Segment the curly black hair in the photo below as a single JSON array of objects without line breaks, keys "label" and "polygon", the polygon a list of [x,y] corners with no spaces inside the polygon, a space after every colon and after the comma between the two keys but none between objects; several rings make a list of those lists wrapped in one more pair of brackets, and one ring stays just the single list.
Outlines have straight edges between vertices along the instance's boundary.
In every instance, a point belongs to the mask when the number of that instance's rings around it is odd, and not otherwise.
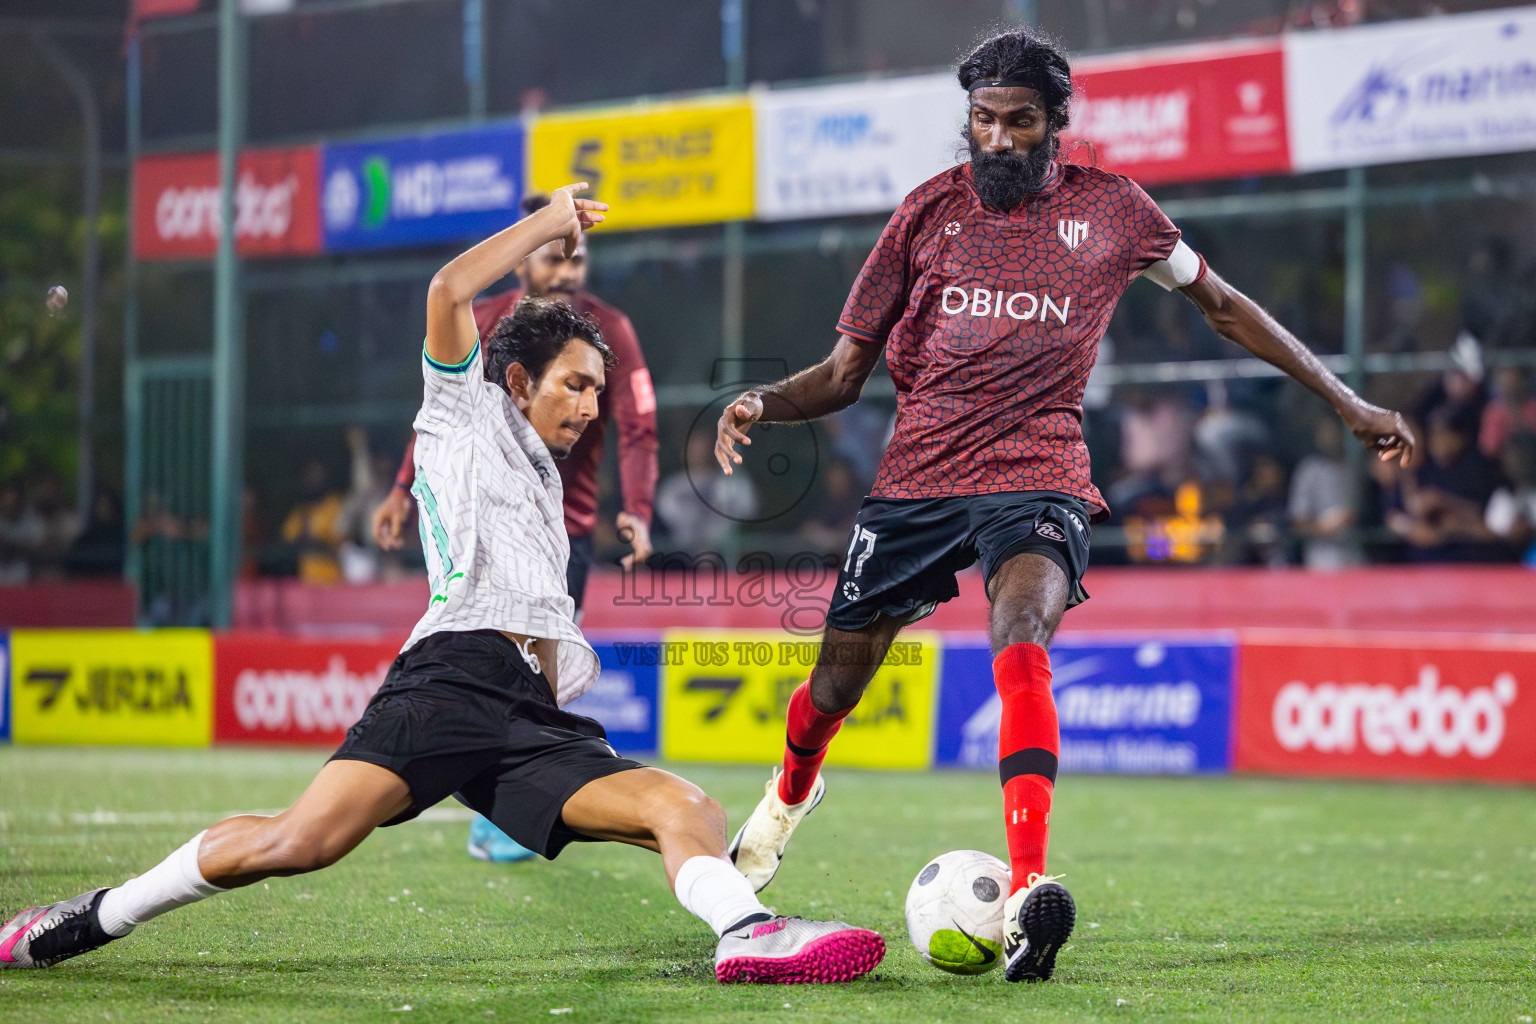
[{"label": "curly black hair", "polygon": [[967,91],[978,81],[1012,79],[1035,89],[1041,94],[1046,106],[1048,131],[1055,135],[1070,124],[1070,103],[1073,93],[1070,65],[1058,43],[1038,30],[1021,28],[994,35],[979,44],[958,63],[957,74],[960,86]]},{"label": "curly black hair", "polygon": [[605,369],[613,369],[617,360],[610,347],[603,341],[601,329],[592,318],[575,310],[566,303],[543,297],[525,297],[518,302],[512,312],[502,317],[484,340],[485,372],[487,379],[507,390],[507,370],[513,362],[521,364],[535,382],[539,380],[549,365],[572,339],[580,339],[596,348],[601,355]]}]

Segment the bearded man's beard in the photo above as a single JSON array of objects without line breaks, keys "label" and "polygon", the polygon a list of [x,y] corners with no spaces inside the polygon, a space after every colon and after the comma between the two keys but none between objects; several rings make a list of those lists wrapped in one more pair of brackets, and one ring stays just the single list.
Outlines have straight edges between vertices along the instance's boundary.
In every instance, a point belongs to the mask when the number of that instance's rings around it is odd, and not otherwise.
[{"label": "bearded man's beard", "polygon": [[1038,191],[1044,182],[1057,151],[1057,136],[1053,133],[1023,156],[1016,149],[990,153],[980,145],[967,127],[964,134],[970,157],[973,183],[984,204],[990,208],[1005,213],[1014,209],[1031,193]]}]

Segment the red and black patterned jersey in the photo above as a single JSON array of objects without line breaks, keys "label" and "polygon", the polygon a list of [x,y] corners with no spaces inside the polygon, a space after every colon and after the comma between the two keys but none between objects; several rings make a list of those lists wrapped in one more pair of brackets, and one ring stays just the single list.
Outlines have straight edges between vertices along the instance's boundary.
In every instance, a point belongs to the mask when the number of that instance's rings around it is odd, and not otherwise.
[{"label": "red and black patterned jersey", "polygon": [[887,364],[898,394],[897,423],[871,494],[887,498],[917,498],[1032,490],[1057,490],[1085,501],[1097,522],[1109,514],[1090,478],[1088,451],[1081,432],[1082,396],[1102,338],[1118,300],[1130,282],[1151,264],[1169,257],[1181,234],[1139,186],[1126,177],[1079,165],[1053,165],[1043,187],[1006,215],[984,206],[973,188],[968,162],[932,178],[909,194],[883,231],[849,295],[838,329],[856,341],[885,344]]}]

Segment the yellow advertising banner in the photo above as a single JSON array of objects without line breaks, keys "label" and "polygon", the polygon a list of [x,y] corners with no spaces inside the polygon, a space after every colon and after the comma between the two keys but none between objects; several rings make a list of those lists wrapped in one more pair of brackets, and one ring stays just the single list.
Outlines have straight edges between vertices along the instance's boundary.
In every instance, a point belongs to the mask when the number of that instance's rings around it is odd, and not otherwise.
[{"label": "yellow advertising banner", "polygon": [[750,218],[754,208],[753,122],[750,101],[736,98],[659,104],[539,117],[530,132],[529,180],[533,188],[547,191],[575,181],[589,181],[592,197],[611,204],[607,222],[599,227],[618,230],[705,223]]},{"label": "yellow advertising banner", "polygon": [[103,630],[82,631],[20,630],[11,633],[13,741],[18,743],[123,744],[166,746],[207,746],[212,738],[213,664],[211,635],[203,629],[166,629],[153,631]]},{"label": "yellow advertising banner", "polygon": [[[661,650],[662,748],[665,757],[684,760],[774,763],[783,756],[788,698],[814,666],[819,644],[784,632],[729,630],[678,630],[666,632]],[[937,632],[902,632],[853,714],[848,717],[829,750],[828,764],[878,768],[920,769],[930,766],[936,695],[941,666],[941,640]]]}]

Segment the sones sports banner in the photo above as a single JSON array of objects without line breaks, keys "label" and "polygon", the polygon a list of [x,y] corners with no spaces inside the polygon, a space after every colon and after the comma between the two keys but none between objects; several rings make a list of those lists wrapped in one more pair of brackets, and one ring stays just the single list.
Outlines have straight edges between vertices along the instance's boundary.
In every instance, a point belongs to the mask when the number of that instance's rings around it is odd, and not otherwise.
[{"label": "sones sports banner", "polygon": [[1536,757],[1532,757],[1530,739],[1536,735],[1536,638],[1285,632],[1256,631],[1245,635],[1239,659],[1235,765],[1239,770],[1280,774],[1460,779],[1536,783]]},{"label": "sones sports banner", "polygon": [[599,230],[662,227],[749,218],[753,212],[753,120],[751,104],[743,96],[722,99],[637,106],[540,117],[532,129],[530,175],[532,185],[545,191],[580,180],[590,183],[592,197],[612,205],[608,220]]},{"label": "sones sports banner", "polygon": [[164,629],[141,632],[117,630],[81,631],[18,630],[11,634],[13,740],[18,743],[125,744],[164,746],[205,746],[211,741],[213,716],[212,638],[206,630]]},{"label": "sones sports banner", "polygon": [[[788,701],[795,688],[808,678],[820,644],[782,632],[733,630],[693,631],[669,631],[660,644],[635,645],[626,656],[660,662],[663,693],[662,753],[672,759],[772,764],[783,756]],[[879,669],[859,705],[847,719],[830,749],[828,764],[878,768],[920,769],[930,765],[934,702],[942,660],[940,635],[919,631],[903,632]]]}]

